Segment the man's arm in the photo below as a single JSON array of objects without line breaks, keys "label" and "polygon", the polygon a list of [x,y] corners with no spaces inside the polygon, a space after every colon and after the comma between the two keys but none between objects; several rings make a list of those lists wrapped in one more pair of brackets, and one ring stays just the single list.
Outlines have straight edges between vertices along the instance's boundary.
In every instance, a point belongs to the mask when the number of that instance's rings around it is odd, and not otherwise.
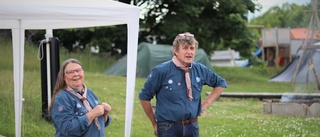
[{"label": "man's arm", "polygon": [[157,125],[154,115],[150,101],[146,100],[141,100],[140,98],[140,102],[146,114],[150,120],[154,128],[154,132],[156,136],[157,134]]},{"label": "man's arm", "polygon": [[207,108],[207,107],[213,103],[221,94],[225,88],[223,87],[215,87],[206,99],[203,101],[202,106],[202,112],[204,112]]}]

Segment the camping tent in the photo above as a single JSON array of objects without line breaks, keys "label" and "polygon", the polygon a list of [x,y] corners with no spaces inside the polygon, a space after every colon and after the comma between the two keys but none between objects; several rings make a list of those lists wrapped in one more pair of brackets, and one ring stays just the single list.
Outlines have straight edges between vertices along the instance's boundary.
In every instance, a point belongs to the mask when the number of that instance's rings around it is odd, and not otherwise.
[{"label": "camping tent", "polygon": [[52,36],[52,29],[77,28],[99,26],[104,26],[122,24],[127,24],[127,35],[128,39],[127,43],[129,60],[128,61],[130,68],[127,73],[126,102],[126,111],[125,136],[130,136],[131,128],[131,122],[133,107],[133,101],[135,86],[135,75],[138,38],[139,24],[139,17],[140,11],[138,7],[110,0],[63,0],[47,1],[37,0],[0,0],[0,29],[12,29],[12,35],[13,50],[14,68],[13,72],[14,78],[14,92],[15,114],[15,129],[16,137],[21,137],[21,123],[23,95],[23,76],[24,54],[24,42],[25,30],[44,29],[48,30],[46,36]]},{"label": "camping tent", "polygon": [[[297,72],[296,78],[295,82],[306,82],[306,81],[308,77],[308,82],[314,82],[314,74],[311,69],[310,71],[309,69],[309,73],[307,73],[309,68],[308,64],[308,60],[310,57],[313,61],[313,64],[315,69],[319,76],[320,70],[320,61],[319,63],[320,55],[320,49],[314,49],[312,50],[305,50],[305,52],[302,57],[301,60],[300,66]],[[303,50],[299,49],[298,50],[296,56],[280,73],[273,77],[268,81],[272,82],[292,82],[294,76],[299,60],[301,54]],[[310,52],[308,55],[307,53],[310,51]]]},{"label": "camping tent", "polygon": [[[173,54],[173,50],[171,45],[159,44],[154,44],[143,42],[141,43],[140,43],[138,47],[137,64],[137,69],[136,76],[141,77],[145,77],[149,74],[153,67],[154,67],[159,64],[172,59]],[[126,75],[127,67],[127,55],[125,55],[116,62],[116,63],[109,67],[105,70],[105,74],[112,75],[120,75],[124,76]],[[206,53],[203,49],[199,48],[198,47],[195,57],[195,61],[201,63],[205,65],[209,68],[213,69],[213,68],[210,63],[209,59]]]}]

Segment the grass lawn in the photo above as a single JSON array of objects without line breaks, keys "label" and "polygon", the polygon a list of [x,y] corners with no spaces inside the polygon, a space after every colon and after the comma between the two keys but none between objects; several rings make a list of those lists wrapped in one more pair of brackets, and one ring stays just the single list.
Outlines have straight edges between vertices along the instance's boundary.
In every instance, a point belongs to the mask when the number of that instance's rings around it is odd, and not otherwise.
[{"label": "grass lawn", "polygon": [[[263,106],[261,101],[257,99],[249,99],[219,98],[219,100],[212,104],[204,114],[199,117],[200,129],[200,136],[203,137],[316,137],[320,136],[320,117],[277,116],[263,113]],[[126,86],[126,77],[120,76],[109,76],[102,73],[105,68],[116,60],[89,54],[64,54],[60,54],[61,61],[67,58],[72,57],[79,59],[84,64],[85,74],[85,84],[94,91],[101,102],[104,101],[110,103],[112,107],[112,111],[110,114],[112,118],[112,123],[105,130],[108,137],[119,137],[124,136],[125,114]],[[37,47],[32,45],[27,45],[25,49],[25,54],[23,96],[25,100],[23,103],[22,128],[22,137],[49,137],[54,136],[55,130],[52,123],[45,121],[41,116],[41,101],[40,62],[37,58]],[[291,83],[280,83],[268,82],[269,78],[278,73],[282,69],[268,68],[246,68],[214,67],[215,71],[226,79],[229,85],[225,92],[274,92],[278,93],[291,92],[319,92],[311,89],[305,90],[304,85],[297,85],[298,89],[291,89]],[[13,81],[12,50],[10,42],[2,42],[0,45],[0,94],[0,135],[11,137],[15,137],[14,104]],[[137,78],[135,91],[134,104],[134,110],[131,129],[131,137],[153,137],[153,127],[144,112],[137,96],[146,79],[144,78]],[[205,92],[212,91],[210,87],[205,86],[201,97],[205,99]]]}]

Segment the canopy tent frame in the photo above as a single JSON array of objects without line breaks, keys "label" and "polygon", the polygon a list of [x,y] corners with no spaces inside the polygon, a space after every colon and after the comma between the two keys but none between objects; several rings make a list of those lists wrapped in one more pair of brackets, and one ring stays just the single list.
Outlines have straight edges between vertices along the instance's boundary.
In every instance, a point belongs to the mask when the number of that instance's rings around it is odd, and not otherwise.
[{"label": "canopy tent frame", "polygon": [[[46,3],[40,0],[30,0],[26,1],[22,0],[4,0],[0,2],[0,29],[11,29],[12,33],[13,59],[14,94],[15,116],[15,137],[21,137],[21,122],[23,102],[24,101],[23,94],[24,57],[25,35],[25,30],[33,30],[40,29],[51,30],[55,29],[78,28],[116,25],[127,24],[127,33],[128,41],[127,39],[128,57],[128,67],[130,67],[127,72],[126,87],[126,101],[125,124],[125,131],[124,136],[129,137],[131,132],[131,128],[133,109],[133,103],[135,87],[136,70],[137,50],[139,26],[139,17],[140,11],[138,7],[111,0],[94,0],[90,1],[82,0],[55,0],[54,2]],[[46,34],[50,34],[49,30]]]}]

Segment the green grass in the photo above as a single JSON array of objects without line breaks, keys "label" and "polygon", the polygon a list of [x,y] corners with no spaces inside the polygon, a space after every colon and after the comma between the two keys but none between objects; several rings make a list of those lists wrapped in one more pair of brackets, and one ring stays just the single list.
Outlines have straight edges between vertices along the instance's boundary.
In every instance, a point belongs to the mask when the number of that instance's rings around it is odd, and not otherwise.
[{"label": "green grass", "polygon": [[[320,117],[277,116],[263,113],[263,106],[261,101],[257,99],[245,99],[219,98],[219,100],[212,104],[204,114],[199,117],[200,129],[200,133],[201,137],[297,137],[315,137],[320,136]],[[108,137],[117,137],[124,136],[125,114],[126,86],[126,77],[118,76],[109,76],[102,73],[104,69],[111,65],[115,59],[104,56],[86,53],[78,54],[69,54],[62,50],[60,57],[61,61],[70,57],[77,58],[83,63],[85,70],[85,82],[96,94],[100,101],[104,101],[112,104],[112,111],[110,114],[112,118],[112,123],[105,130]],[[23,103],[22,132],[22,137],[47,137],[54,136],[55,129],[52,124],[44,120],[41,116],[41,101],[40,62],[37,58],[37,46],[31,45],[26,45],[25,52],[23,96],[25,100]],[[269,78],[278,73],[282,69],[268,68],[244,68],[222,67],[215,67],[215,71],[228,80],[229,85],[225,92],[295,92],[296,90],[291,89],[291,83],[282,83],[266,82]],[[10,41],[6,41],[0,43],[0,122],[0,135],[11,137],[15,137],[13,78],[12,63],[12,50]],[[135,91],[134,104],[134,110],[132,122],[131,137],[153,137],[153,127],[144,112],[140,104],[137,96],[145,81],[145,78],[137,78]],[[211,91],[210,87],[205,86],[202,95],[204,99],[206,91]],[[312,90],[305,90],[302,85],[297,85],[300,87],[299,91],[320,92]]]}]

